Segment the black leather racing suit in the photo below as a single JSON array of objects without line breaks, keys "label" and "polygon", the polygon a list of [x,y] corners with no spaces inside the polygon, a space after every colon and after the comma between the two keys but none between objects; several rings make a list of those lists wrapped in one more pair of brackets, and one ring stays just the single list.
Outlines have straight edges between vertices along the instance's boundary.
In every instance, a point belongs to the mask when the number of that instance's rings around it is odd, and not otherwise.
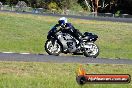
[{"label": "black leather racing suit", "polygon": [[76,38],[79,42],[78,46],[79,45],[82,43],[82,34],[79,30],[74,28],[74,25],[73,27],[71,23],[67,23],[63,25],[56,24],[51,30],[51,31],[55,33],[56,32],[59,30],[61,30],[63,33],[67,33],[71,35]]}]

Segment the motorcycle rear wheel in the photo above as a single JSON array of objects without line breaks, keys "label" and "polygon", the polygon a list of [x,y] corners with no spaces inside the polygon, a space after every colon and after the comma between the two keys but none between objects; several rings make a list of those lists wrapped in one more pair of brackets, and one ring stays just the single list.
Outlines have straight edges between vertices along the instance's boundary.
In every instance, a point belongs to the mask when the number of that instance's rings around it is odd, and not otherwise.
[{"label": "motorcycle rear wheel", "polygon": [[92,43],[88,43],[87,45],[89,46],[90,44],[91,48],[85,48],[84,51],[84,56],[89,57],[96,58],[99,54],[99,48],[96,44]]}]

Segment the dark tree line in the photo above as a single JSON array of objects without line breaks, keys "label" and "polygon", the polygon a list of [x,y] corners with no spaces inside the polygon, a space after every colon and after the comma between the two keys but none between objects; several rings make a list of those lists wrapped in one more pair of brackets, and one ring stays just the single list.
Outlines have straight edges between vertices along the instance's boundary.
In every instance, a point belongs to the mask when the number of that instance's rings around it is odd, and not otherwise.
[{"label": "dark tree line", "polygon": [[122,13],[132,14],[132,0],[0,0],[0,2],[2,2],[4,4],[9,4],[7,5],[13,6],[17,4],[19,2],[17,1],[22,1],[26,2],[29,7],[38,8],[50,9],[63,10],[71,9],[74,10],[79,10],[77,11],[81,10],[86,11],[97,12],[95,11],[100,12],[105,12],[103,13],[107,12],[116,13],[118,10],[121,14]]},{"label": "dark tree line", "polygon": [[118,10],[121,14],[125,13],[128,14],[132,14],[132,0],[99,0],[99,4],[100,6],[98,10],[100,11],[98,12],[105,12],[116,13]]},{"label": "dark tree line", "polygon": [[127,13],[132,14],[132,0],[118,0],[117,4],[118,2],[117,9],[118,9],[122,12],[120,13]]}]

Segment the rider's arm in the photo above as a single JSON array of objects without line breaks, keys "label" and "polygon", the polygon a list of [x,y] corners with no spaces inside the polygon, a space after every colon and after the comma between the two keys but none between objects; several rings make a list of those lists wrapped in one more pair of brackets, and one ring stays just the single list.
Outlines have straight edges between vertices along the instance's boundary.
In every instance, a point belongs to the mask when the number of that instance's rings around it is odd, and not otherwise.
[{"label": "rider's arm", "polygon": [[51,28],[51,31],[54,32],[57,30],[58,24],[55,25],[55,26]]},{"label": "rider's arm", "polygon": [[65,25],[65,29],[71,29],[72,27],[71,23],[66,23]]},{"label": "rider's arm", "polygon": [[76,28],[70,23],[67,23],[67,29],[68,27],[70,31],[76,35],[81,36],[82,36],[82,34],[78,29],[74,29]]}]

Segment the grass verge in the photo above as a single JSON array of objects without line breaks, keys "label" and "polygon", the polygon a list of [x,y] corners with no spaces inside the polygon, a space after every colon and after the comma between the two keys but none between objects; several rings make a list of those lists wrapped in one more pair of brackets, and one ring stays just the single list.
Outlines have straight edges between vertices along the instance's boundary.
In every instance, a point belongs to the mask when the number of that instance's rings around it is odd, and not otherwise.
[{"label": "grass verge", "polygon": [[[62,63],[63,64],[57,63],[52,63],[28,62],[0,62],[0,88],[81,88],[79,87],[84,88],[132,88],[132,83],[126,84],[89,84],[82,86],[81,86],[76,83],[76,72],[80,64],[74,64],[76,63],[71,64],[67,63],[66,64]],[[96,64],[90,64],[86,65],[82,64],[83,68],[90,74],[128,74],[132,75],[132,66],[130,65],[112,65],[106,64],[102,65]]]}]

